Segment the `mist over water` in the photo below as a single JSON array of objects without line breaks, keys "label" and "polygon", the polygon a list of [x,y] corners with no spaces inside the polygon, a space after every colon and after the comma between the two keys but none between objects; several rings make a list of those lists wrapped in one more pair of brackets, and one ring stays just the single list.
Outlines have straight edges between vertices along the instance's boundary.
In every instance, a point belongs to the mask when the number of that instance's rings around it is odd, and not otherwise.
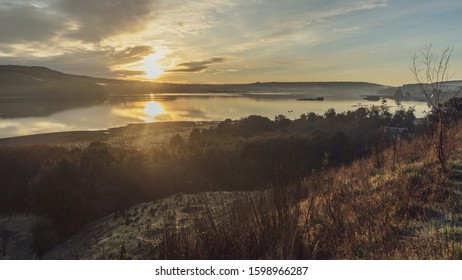
[{"label": "mist over water", "polygon": [[[323,101],[300,101],[289,96],[270,94],[264,94],[248,96],[237,96],[222,94],[198,94],[194,95],[178,94],[158,94],[154,95],[118,96],[111,97],[102,104],[66,110],[44,116],[24,117],[28,112],[21,112],[21,117],[13,118],[0,118],[0,138],[64,131],[99,130],[123,126],[133,123],[160,122],[169,121],[221,121],[229,118],[235,120],[251,115],[261,115],[273,119],[277,115],[284,115],[291,119],[297,119],[301,114],[312,112],[322,115],[328,108],[334,108],[336,112],[353,111],[360,107],[381,106],[381,101],[366,101],[360,97],[351,99],[327,98]],[[424,111],[429,111],[426,102],[406,101],[398,105],[394,100],[387,100],[387,105],[392,113],[402,105],[405,109],[413,105],[417,117],[424,117]],[[28,108],[23,103],[19,108]]]}]

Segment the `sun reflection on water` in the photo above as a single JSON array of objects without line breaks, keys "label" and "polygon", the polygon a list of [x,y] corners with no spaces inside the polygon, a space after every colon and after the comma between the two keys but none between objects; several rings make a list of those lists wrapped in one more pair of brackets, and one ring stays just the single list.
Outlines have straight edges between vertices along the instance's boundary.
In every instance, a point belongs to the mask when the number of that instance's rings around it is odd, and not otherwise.
[{"label": "sun reflection on water", "polygon": [[145,103],[145,104],[143,112],[146,116],[144,119],[145,121],[150,122],[154,122],[156,117],[164,113],[164,109],[162,105],[159,103],[155,101],[149,101]]},{"label": "sun reflection on water", "polygon": [[131,120],[130,122],[154,122],[165,119],[169,114],[161,103],[156,101],[140,101],[136,102],[124,102],[123,105],[117,108],[112,108],[112,114],[116,116]]}]

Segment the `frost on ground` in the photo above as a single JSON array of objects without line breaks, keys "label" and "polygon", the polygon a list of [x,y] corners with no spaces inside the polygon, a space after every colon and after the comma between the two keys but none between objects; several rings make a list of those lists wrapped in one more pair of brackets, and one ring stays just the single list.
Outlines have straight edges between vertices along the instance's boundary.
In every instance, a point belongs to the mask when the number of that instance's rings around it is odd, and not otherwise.
[{"label": "frost on ground", "polygon": [[200,218],[203,213],[214,213],[218,215],[228,208],[231,203],[243,195],[237,192],[209,192],[197,194],[178,194],[167,198],[141,204],[132,207],[124,211],[118,211],[100,219],[88,225],[78,233],[45,255],[44,259],[107,259],[116,258],[123,249],[129,259],[144,259],[161,241],[165,226],[174,224],[178,228],[187,227],[196,218]]},{"label": "frost on ground", "polygon": [[30,248],[30,230],[37,220],[37,216],[33,214],[21,213],[6,215],[0,215],[0,237],[1,241],[0,252],[0,259],[32,259],[34,256]]}]

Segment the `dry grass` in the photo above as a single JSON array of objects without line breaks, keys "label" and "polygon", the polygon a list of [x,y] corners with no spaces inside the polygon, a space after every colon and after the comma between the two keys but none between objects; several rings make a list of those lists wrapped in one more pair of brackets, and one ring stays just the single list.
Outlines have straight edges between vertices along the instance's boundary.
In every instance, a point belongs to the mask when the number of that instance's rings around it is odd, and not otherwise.
[{"label": "dry grass", "polygon": [[[457,259],[462,257],[462,210],[460,182],[440,173],[438,163],[432,151],[433,145],[431,139],[423,137],[409,142],[400,142],[394,155],[393,149],[387,149],[347,166],[311,174],[297,186],[277,188],[241,199],[217,213],[209,209],[196,218],[190,227],[180,228],[172,224],[166,224],[162,241],[156,249],[151,251],[150,258],[185,259],[412,259]],[[460,156],[456,154],[460,148],[460,126],[450,131],[455,157],[451,159],[453,169],[459,168]]]},{"label": "dry grass", "polygon": [[297,200],[300,196],[300,188],[291,188],[287,190],[273,189],[269,191],[263,191],[257,194],[251,192],[223,209],[209,209],[195,217],[190,227],[180,228],[172,224],[165,223],[163,240],[159,247],[150,257],[154,258],[175,259],[181,258],[188,259],[254,259],[258,258],[271,259],[287,259],[310,258],[310,244],[307,240],[308,226],[301,203]]}]

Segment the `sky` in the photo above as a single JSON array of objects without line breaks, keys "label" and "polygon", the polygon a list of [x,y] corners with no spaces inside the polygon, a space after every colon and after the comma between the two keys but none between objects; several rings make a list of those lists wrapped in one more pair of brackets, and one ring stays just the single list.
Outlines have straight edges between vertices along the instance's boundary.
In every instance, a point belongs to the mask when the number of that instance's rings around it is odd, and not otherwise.
[{"label": "sky", "polygon": [[62,72],[112,78],[149,80],[157,82],[192,83],[241,83],[279,81],[364,81],[390,85],[399,85],[416,82],[410,70],[413,54],[430,45],[437,54],[447,46],[453,47],[450,69],[454,79],[462,79],[462,1],[454,0],[286,0],[105,0],[0,0],[0,64],[31,65],[45,66]]}]

